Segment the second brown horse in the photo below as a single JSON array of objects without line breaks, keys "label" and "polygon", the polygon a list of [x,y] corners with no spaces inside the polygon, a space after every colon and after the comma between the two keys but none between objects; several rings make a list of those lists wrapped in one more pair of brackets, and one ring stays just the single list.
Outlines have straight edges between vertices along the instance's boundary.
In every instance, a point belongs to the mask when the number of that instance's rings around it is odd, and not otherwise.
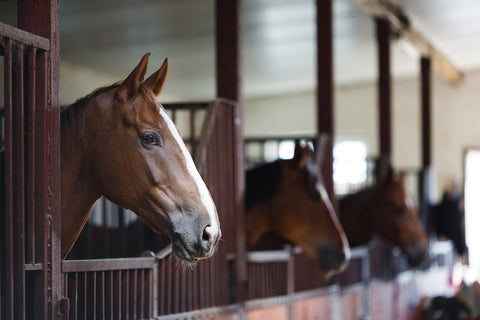
[{"label": "second brown horse", "polygon": [[343,269],[349,259],[350,254],[348,242],[335,214],[331,202],[323,185],[313,152],[308,146],[302,146],[296,142],[294,158],[290,160],[278,160],[274,162],[265,164],[247,171],[246,178],[246,221],[247,247],[252,248],[264,232],[273,231],[280,235],[294,244],[300,246],[308,256],[317,260],[321,271],[328,275],[336,274]]}]

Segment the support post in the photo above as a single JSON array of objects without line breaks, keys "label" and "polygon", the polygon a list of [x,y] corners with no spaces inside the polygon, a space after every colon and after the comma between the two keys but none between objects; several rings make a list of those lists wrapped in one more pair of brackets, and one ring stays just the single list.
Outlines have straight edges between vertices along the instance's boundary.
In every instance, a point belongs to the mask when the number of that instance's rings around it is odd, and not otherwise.
[{"label": "support post", "polygon": [[[381,163],[391,165],[391,155],[392,151],[391,144],[391,83],[390,64],[390,26],[387,20],[380,18],[376,18],[375,20],[378,49],[378,110],[380,151],[379,149]],[[383,170],[387,168],[379,168]]]},{"label": "support post", "polygon": [[336,207],[333,178],[333,147],[334,125],[334,103],[333,98],[334,94],[333,90],[334,86],[333,81],[333,36],[332,25],[333,21],[332,6],[332,0],[316,0],[316,7],[317,55],[317,129],[317,136],[323,135],[327,137],[327,145],[325,149],[325,154],[322,155],[323,159],[321,168],[324,181],[325,187],[335,207]]},{"label": "support post", "polygon": [[428,213],[430,202],[430,194],[431,190],[430,185],[430,179],[432,174],[431,165],[431,86],[431,59],[427,57],[422,57],[420,60],[420,68],[421,72],[420,76],[421,84],[421,100],[422,130],[421,128],[422,136],[422,167],[421,169],[419,197],[420,216],[425,227],[428,231],[432,225],[428,218]]},{"label": "support post", "polygon": [[244,216],[244,180],[243,157],[243,106],[241,92],[241,6],[242,0],[216,0],[215,4],[216,12],[215,16],[216,22],[215,26],[216,38],[216,79],[217,97],[225,98],[237,102],[234,124],[235,128],[234,140],[235,142],[234,167],[235,195],[234,193],[235,209],[235,250],[236,298],[237,302],[243,303],[247,297],[247,275],[245,245]]},{"label": "support post", "polygon": [[431,59],[426,57],[422,57],[420,61],[421,67],[421,97],[422,119],[422,168],[424,169],[428,168],[431,164]]},{"label": "support post", "polygon": [[[60,201],[60,185],[59,180],[60,165],[59,148],[60,144],[59,89],[59,0],[18,0],[17,4],[18,24],[19,28],[29,32],[46,38],[50,40],[50,50],[42,56],[46,64],[45,69],[46,91],[39,93],[39,100],[44,100],[45,104],[39,101],[38,108],[40,127],[44,128],[37,141],[43,148],[44,155],[37,154],[39,162],[38,184],[43,186],[36,189],[42,191],[35,195],[38,199],[36,211],[37,217],[36,221],[43,225],[43,234],[41,235],[44,251],[42,255],[43,272],[42,289],[43,294],[42,301],[36,300],[40,306],[33,306],[38,318],[51,319],[57,319],[61,311],[60,306],[62,297],[61,272],[61,260]],[[42,75],[42,67],[39,68]]]}]

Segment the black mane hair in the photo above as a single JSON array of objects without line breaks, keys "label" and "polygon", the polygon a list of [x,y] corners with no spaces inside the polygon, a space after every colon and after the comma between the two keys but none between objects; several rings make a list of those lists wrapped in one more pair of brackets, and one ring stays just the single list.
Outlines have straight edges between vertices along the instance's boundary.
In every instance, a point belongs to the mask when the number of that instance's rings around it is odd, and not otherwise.
[{"label": "black mane hair", "polygon": [[247,170],[246,174],[245,193],[245,210],[248,211],[257,203],[269,199],[277,192],[279,183],[282,176],[282,160],[277,160],[273,162],[262,164],[254,168]]}]

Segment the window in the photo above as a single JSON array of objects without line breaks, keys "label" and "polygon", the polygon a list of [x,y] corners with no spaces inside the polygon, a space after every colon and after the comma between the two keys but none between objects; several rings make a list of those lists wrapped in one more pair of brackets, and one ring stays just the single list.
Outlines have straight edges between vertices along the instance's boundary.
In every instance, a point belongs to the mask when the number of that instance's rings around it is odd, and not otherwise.
[{"label": "window", "polygon": [[480,275],[478,270],[480,270],[480,234],[478,231],[478,227],[480,224],[480,200],[479,196],[480,190],[480,150],[469,150],[466,155],[465,160],[465,231],[466,243],[469,249],[468,251],[470,268],[466,276],[468,283],[473,280],[477,280]]},{"label": "window", "polygon": [[367,151],[366,144],[361,141],[343,141],[335,143],[333,154],[334,161],[333,166],[333,176],[335,187],[335,192],[338,194],[345,194],[356,190],[365,184],[367,177]]}]

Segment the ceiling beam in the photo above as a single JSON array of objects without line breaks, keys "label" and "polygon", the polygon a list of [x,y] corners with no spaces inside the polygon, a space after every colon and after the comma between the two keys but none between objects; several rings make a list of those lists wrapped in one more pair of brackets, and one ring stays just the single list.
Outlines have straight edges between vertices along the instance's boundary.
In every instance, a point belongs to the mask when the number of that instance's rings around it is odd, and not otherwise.
[{"label": "ceiling beam", "polygon": [[396,5],[386,0],[355,0],[356,3],[368,14],[378,18],[382,18],[388,20],[391,25],[392,32],[397,35],[399,39],[405,41],[415,48],[422,57],[431,58],[432,66],[433,71],[446,81],[452,84],[457,84],[462,80],[463,75],[444,54],[443,54],[419,31],[413,27],[407,15]]}]

